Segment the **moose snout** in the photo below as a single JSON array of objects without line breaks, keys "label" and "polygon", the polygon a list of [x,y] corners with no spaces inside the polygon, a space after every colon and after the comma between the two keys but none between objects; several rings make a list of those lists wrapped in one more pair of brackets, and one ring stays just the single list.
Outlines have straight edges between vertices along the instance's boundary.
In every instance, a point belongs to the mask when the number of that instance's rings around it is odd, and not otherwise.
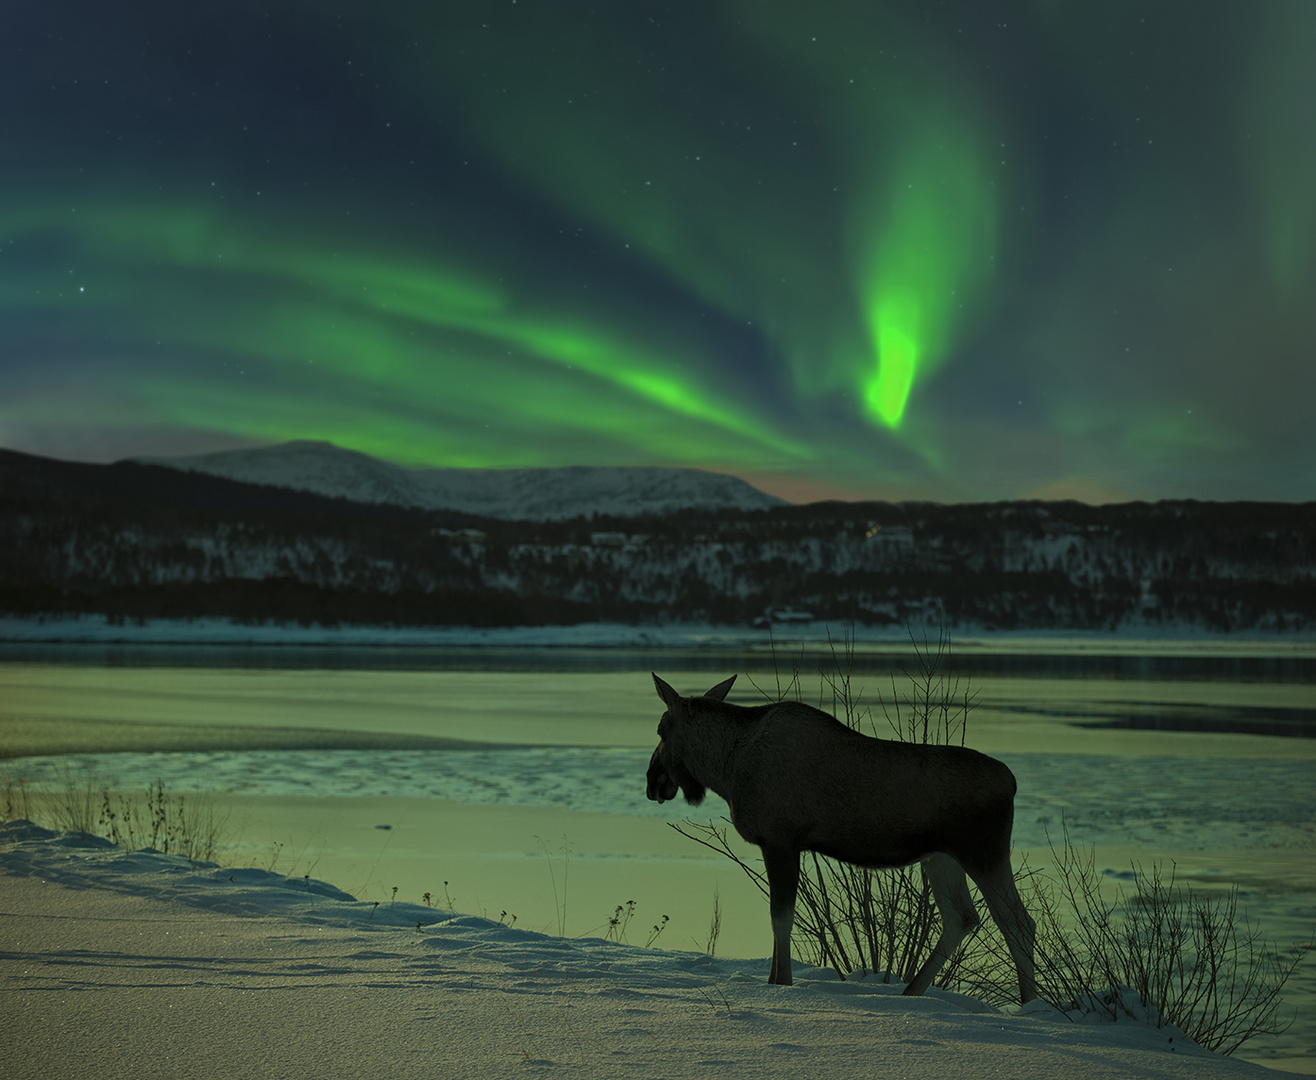
[{"label": "moose snout", "polygon": [[653,752],[646,776],[646,792],[647,798],[660,804],[674,798],[679,789],[677,785],[659,762],[659,755],[662,749],[662,744]]}]

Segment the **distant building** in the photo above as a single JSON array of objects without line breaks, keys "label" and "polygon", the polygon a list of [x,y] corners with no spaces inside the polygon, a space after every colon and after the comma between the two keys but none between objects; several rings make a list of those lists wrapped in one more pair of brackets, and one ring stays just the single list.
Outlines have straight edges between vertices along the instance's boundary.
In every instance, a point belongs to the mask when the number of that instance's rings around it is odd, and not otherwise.
[{"label": "distant building", "polygon": [[911,529],[907,526],[900,525],[886,526],[876,523],[871,523],[865,534],[867,539],[879,541],[884,544],[904,546],[913,546],[915,540]]}]

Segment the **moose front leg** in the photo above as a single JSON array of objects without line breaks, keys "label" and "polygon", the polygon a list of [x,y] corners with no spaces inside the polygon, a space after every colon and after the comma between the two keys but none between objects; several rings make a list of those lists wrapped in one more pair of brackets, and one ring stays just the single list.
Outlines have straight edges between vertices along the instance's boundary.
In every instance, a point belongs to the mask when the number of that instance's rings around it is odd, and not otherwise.
[{"label": "moose front leg", "polygon": [[790,946],[800,868],[799,853],[788,849],[765,847],[761,848],[769,886],[770,913],[773,932],[773,949],[769,980],[771,984],[792,985]]}]

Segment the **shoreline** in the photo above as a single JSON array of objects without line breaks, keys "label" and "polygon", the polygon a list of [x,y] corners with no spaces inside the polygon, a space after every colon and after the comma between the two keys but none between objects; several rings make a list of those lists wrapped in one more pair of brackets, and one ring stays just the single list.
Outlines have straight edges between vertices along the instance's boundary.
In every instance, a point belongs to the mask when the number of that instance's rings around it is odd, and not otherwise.
[{"label": "shoreline", "polygon": [[[766,628],[675,622],[653,626],[600,622],[565,626],[451,627],[339,626],[238,623],[221,618],[159,619],[113,623],[105,616],[56,616],[28,618],[0,616],[0,647],[25,645],[254,646],[272,647],[361,648],[487,647],[540,649],[573,648],[614,650],[633,648],[713,650],[839,649],[850,635],[855,650],[904,653],[935,648],[940,627],[932,624],[912,636],[909,629],[835,625],[824,622],[789,622]],[[999,630],[969,625],[944,630],[956,653],[1086,653],[1092,655],[1188,655],[1316,657],[1316,632],[1239,631],[1219,633],[1188,625],[1174,624],[1161,627],[1129,626],[1103,631],[1058,629]]]}]

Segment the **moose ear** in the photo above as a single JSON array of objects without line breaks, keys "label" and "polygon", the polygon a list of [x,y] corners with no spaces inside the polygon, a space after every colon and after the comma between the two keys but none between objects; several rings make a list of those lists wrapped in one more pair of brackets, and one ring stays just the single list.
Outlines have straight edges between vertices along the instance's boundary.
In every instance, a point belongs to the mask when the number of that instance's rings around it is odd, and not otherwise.
[{"label": "moose ear", "polygon": [[651,672],[655,685],[658,694],[665,704],[670,710],[679,700],[679,694],[667,683],[655,674]]},{"label": "moose ear", "polygon": [[704,697],[711,700],[720,701],[724,699],[735,681],[736,676],[734,675],[705,692]]}]

